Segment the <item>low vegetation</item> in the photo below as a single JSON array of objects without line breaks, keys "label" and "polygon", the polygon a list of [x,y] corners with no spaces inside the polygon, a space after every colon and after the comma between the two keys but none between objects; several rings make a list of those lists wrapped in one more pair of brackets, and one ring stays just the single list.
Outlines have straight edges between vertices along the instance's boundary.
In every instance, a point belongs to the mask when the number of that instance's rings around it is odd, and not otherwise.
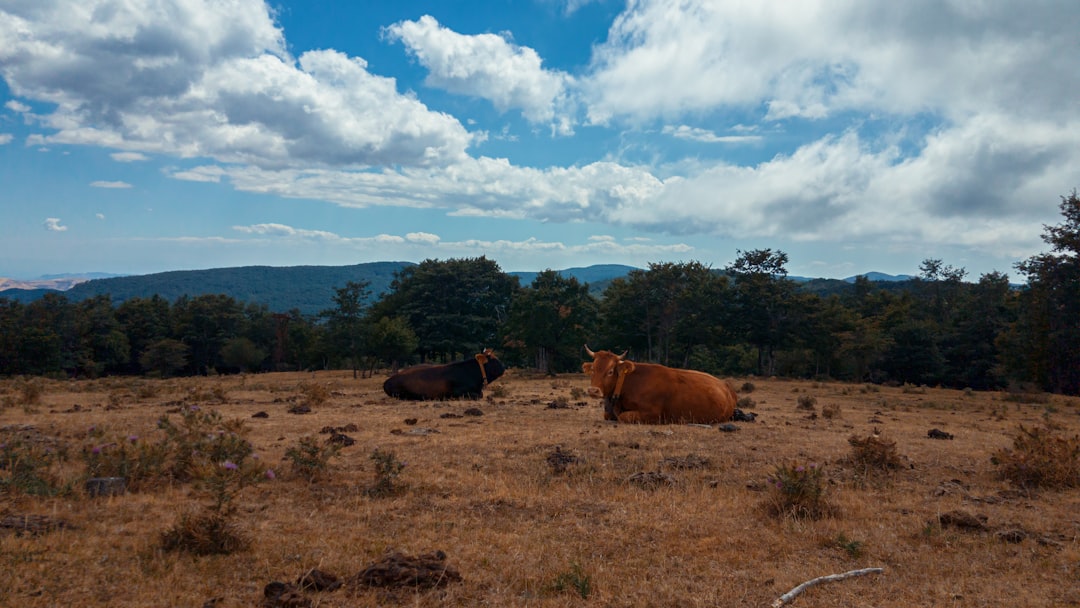
[{"label": "low vegetation", "polygon": [[[738,432],[720,432],[720,425],[635,426],[603,421],[600,404],[583,396],[586,377],[531,375],[513,370],[490,387],[502,386],[501,397],[476,401],[402,402],[384,396],[380,377],[353,379],[350,371],[150,380],[140,382],[35,380],[41,388],[34,406],[0,408],[0,606],[326,606],[766,606],[800,583],[831,574],[881,566],[883,573],[809,588],[792,605],[827,606],[997,605],[1058,606],[1080,603],[1080,558],[1074,508],[1080,497],[1080,402],[1054,395],[1039,404],[1004,401],[1006,393],[858,385],[753,378],[754,420],[734,422]],[[0,394],[21,402],[25,379],[0,380]],[[117,492],[90,491],[100,479],[124,479]],[[318,404],[302,416],[289,409],[307,403]],[[798,406],[812,395],[817,416]]]}]

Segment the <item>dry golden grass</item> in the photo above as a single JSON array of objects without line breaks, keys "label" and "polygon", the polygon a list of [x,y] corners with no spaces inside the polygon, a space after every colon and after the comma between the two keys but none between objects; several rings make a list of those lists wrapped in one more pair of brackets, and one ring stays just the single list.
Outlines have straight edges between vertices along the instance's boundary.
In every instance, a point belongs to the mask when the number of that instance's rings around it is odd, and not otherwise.
[{"label": "dry golden grass", "polygon": [[[141,437],[154,437],[157,418],[186,404],[217,410],[227,419],[242,419],[261,461],[274,467],[278,478],[246,487],[235,499],[233,521],[250,544],[244,551],[202,557],[161,548],[161,539],[183,513],[207,501],[192,484],[158,484],[116,497],[88,497],[81,488],[80,460],[74,456],[56,472],[75,486],[67,495],[43,498],[12,491],[0,494],[0,519],[42,515],[65,526],[16,534],[17,527],[0,527],[0,606],[201,606],[213,599],[215,608],[258,605],[270,581],[294,582],[313,567],[349,580],[393,549],[410,556],[441,551],[462,580],[431,589],[343,589],[304,593],[313,606],[764,606],[806,579],[867,567],[884,566],[884,573],[814,587],[793,601],[792,606],[1060,606],[1080,603],[1080,489],[1019,491],[1002,480],[990,456],[1012,444],[1021,423],[1030,428],[1048,424],[1071,437],[1080,430],[1080,401],[1057,397],[1040,404],[1006,401],[1003,394],[752,379],[754,423],[738,423],[738,433],[691,425],[629,426],[603,421],[598,403],[580,399],[584,376],[536,377],[513,370],[497,382],[500,396],[474,402],[419,403],[394,401],[382,395],[380,378],[353,381],[349,372],[190,379],[47,382],[33,403],[25,403],[16,381],[0,382],[0,427],[28,425],[79,454],[91,425]],[[828,515],[814,519],[771,516],[769,475],[792,463],[812,463],[825,470]],[[314,483],[290,474],[284,453],[304,436],[329,438],[321,429],[350,425],[355,445],[344,446]],[[877,429],[894,442],[901,467],[874,471],[852,463],[851,437],[868,437]],[[391,492],[369,492],[376,480],[374,450],[405,462]],[[967,512],[981,528],[940,524],[940,514]],[[828,419],[798,406],[801,399],[839,414]],[[952,441],[927,438],[932,427],[954,434]],[[310,414],[288,413],[296,404],[311,404]],[[312,399],[313,385],[327,390],[324,399]]]}]

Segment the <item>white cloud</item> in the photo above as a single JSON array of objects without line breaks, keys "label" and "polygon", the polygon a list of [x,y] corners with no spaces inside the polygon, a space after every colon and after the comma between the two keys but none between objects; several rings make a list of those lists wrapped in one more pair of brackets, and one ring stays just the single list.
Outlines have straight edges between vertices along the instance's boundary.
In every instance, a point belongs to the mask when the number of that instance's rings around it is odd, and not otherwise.
[{"label": "white cloud", "polygon": [[360,168],[375,165],[438,166],[462,158],[472,138],[455,118],[429,109],[413,97],[397,93],[395,80],[369,74],[365,60],[329,50],[308,52],[293,60],[263,0],[173,0],[132,0],[121,4],[103,0],[80,0],[47,4],[22,3],[0,9],[0,71],[14,94],[55,104],[56,109],[38,119],[56,133],[35,136],[34,143],[95,145],[137,152],[199,157],[271,167],[317,165]]},{"label": "white cloud", "polygon": [[763,137],[754,135],[730,135],[726,136],[718,135],[714,132],[710,130],[684,125],[675,126],[671,125],[663,126],[662,133],[676,138],[697,141],[707,143],[756,143],[762,141]]},{"label": "white cloud", "polygon": [[413,233],[409,233],[405,235],[405,239],[410,242],[417,243],[422,243],[432,245],[437,243],[441,240],[439,236],[431,233],[421,232],[415,232]]},{"label": "white cloud", "polygon": [[135,152],[118,152],[110,154],[110,157],[117,162],[132,162],[145,161],[149,159],[149,157],[141,153]]},{"label": "white cloud", "polygon": [[69,227],[61,225],[61,218],[46,218],[43,223],[44,228],[49,231],[60,232],[66,231]]},{"label": "white cloud", "polygon": [[665,0],[641,0],[630,4],[610,28],[607,41],[595,48],[591,72],[584,82],[590,119],[598,124],[621,117],[638,121],[730,107],[754,108],[765,102],[771,120],[793,117],[820,118],[842,110],[866,110],[905,114],[934,112],[953,119],[984,111],[1006,111],[1030,117],[1060,117],[1074,112],[1060,101],[1080,97],[1080,83],[1074,66],[1077,14],[1059,2],[907,2],[903,3],[838,0],[727,2],[688,0],[675,7]]},{"label": "white cloud", "polygon": [[0,133],[0,145],[5,145],[9,143],[13,140],[13,135],[6,133]]},{"label": "white cloud", "polygon": [[31,108],[25,104],[19,102],[15,100],[10,100],[4,104],[4,108],[5,107],[14,112],[19,113],[25,113],[29,112]]},{"label": "white cloud", "polygon": [[101,213],[97,213],[96,212],[95,217],[100,220],[103,220],[107,217],[103,214]]},{"label": "white cloud", "polygon": [[463,35],[442,26],[432,16],[426,15],[415,21],[402,21],[386,28],[385,33],[391,39],[400,42],[430,71],[425,83],[455,93],[475,96],[490,100],[500,112],[518,108],[528,121],[552,123],[557,133],[567,135],[572,132],[572,117],[568,115],[568,87],[574,83],[572,77],[564,72],[543,69],[541,59],[534,49],[516,45],[504,35],[491,34]]},{"label": "white cloud", "polygon": [[132,188],[132,185],[126,182],[120,181],[99,181],[90,182],[91,187],[110,189],[127,189]]}]

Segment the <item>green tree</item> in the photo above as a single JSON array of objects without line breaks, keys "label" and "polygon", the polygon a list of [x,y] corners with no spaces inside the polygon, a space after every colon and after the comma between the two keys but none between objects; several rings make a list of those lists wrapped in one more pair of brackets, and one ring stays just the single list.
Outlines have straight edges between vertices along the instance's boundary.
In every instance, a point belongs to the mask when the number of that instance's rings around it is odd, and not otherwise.
[{"label": "green tree", "polygon": [[371,353],[374,361],[380,361],[390,366],[392,370],[396,371],[400,368],[400,364],[416,350],[419,341],[416,335],[403,318],[397,317],[382,317],[372,325],[368,340],[367,350]]},{"label": "green tree", "polygon": [[226,341],[239,335],[244,321],[242,305],[231,297],[221,294],[210,294],[190,298],[186,296],[179,298],[175,304],[173,317],[175,325],[174,335],[190,348],[189,365],[190,371],[196,374],[205,374],[220,364],[220,351]]},{"label": "green tree", "polygon": [[181,341],[169,338],[164,338],[151,343],[139,357],[139,361],[142,368],[161,377],[170,377],[187,366],[190,348]]},{"label": "green tree", "polygon": [[241,336],[227,339],[221,348],[221,361],[228,369],[251,372],[258,371],[267,356],[265,351],[257,346],[253,341],[245,337]]},{"label": "green tree", "polygon": [[775,351],[791,342],[793,322],[791,300],[795,285],[787,278],[786,264],[789,258],[785,252],[767,249],[744,252],[739,250],[737,259],[725,269],[735,278],[735,325],[746,341],[758,350],[758,374],[773,375],[775,371]]},{"label": "green tree", "polygon": [[582,345],[587,341],[589,334],[597,327],[599,304],[589,293],[588,285],[579,283],[576,278],[565,278],[555,271],[548,269],[538,274],[529,287],[518,290],[513,298],[505,332],[510,343],[519,342],[534,354],[537,370],[554,375],[558,371],[577,371],[580,367]]},{"label": "green tree", "polygon": [[76,307],[76,321],[80,338],[79,361],[78,366],[81,373],[90,377],[96,377],[106,372],[122,371],[130,359],[130,348],[128,338],[117,318],[109,295],[101,295],[79,302]]},{"label": "green tree", "polygon": [[439,261],[429,259],[399,272],[389,291],[374,307],[372,318],[402,316],[415,332],[419,341],[418,349],[422,360],[435,356],[452,357],[455,353],[470,354],[500,343],[500,328],[507,316],[513,294],[518,287],[518,279],[501,271],[497,263],[484,257]]},{"label": "green tree", "polygon": [[370,294],[368,281],[348,281],[344,287],[335,288],[335,294],[332,298],[335,304],[334,308],[323,311],[322,315],[327,319],[327,329],[329,341],[335,354],[347,360],[353,372],[354,379],[358,378],[361,361],[364,353],[365,334],[367,330],[365,319],[366,302]]},{"label": "green tree", "polygon": [[605,290],[602,304],[603,332],[608,342],[607,348],[635,350],[643,359],[669,365],[688,366],[691,359],[706,360],[711,357],[700,348],[717,345],[725,334],[730,296],[727,279],[698,262],[683,263],[654,263],[646,270],[632,270],[625,278],[616,280]]},{"label": "green tree", "polygon": [[1033,380],[1048,390],[1073,395],[1080,394],[1080,197],[1075,189],[1068,197],[1062,197],[1060,207],[1064,221],[1054,226],[1045,226],[1042,240],[1052,247],[1050,252],[1041,253],[1017,264],[1017,269],[1027,276],[1028,285],[1021,295],[1021,317],[1011,333],[1012,347],[1024,349],[1023,369],[1017,369],[1015,357],[1011,371],[1013,376]]},{"label": "green tree", "polygon": [[127,338],[129,348],[127,372],[138,374],[144,371],[139,361],[141,354],[145,352],[152,343],[170,336],[172,311],[169,302],[158,294],[148,298],[135,297],[124,301],[116,307],[115,315],[121,330]]}]

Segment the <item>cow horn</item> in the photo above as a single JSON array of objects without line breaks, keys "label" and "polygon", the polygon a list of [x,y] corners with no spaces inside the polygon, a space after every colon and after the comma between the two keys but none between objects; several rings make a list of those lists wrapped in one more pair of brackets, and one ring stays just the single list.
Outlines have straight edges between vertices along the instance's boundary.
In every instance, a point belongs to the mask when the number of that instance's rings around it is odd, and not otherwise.
[{"label": "cow horn", "polygon": [[595,353],[585,344],[584,346],[585,350],[589,356],[594,357],[595,357]]},{"label": "cow horn", "polygon": [[618,355],[618,359],[621,360],[622,360],[625,358],[629,351],[627,350],[622,353],[623,354]]}]

